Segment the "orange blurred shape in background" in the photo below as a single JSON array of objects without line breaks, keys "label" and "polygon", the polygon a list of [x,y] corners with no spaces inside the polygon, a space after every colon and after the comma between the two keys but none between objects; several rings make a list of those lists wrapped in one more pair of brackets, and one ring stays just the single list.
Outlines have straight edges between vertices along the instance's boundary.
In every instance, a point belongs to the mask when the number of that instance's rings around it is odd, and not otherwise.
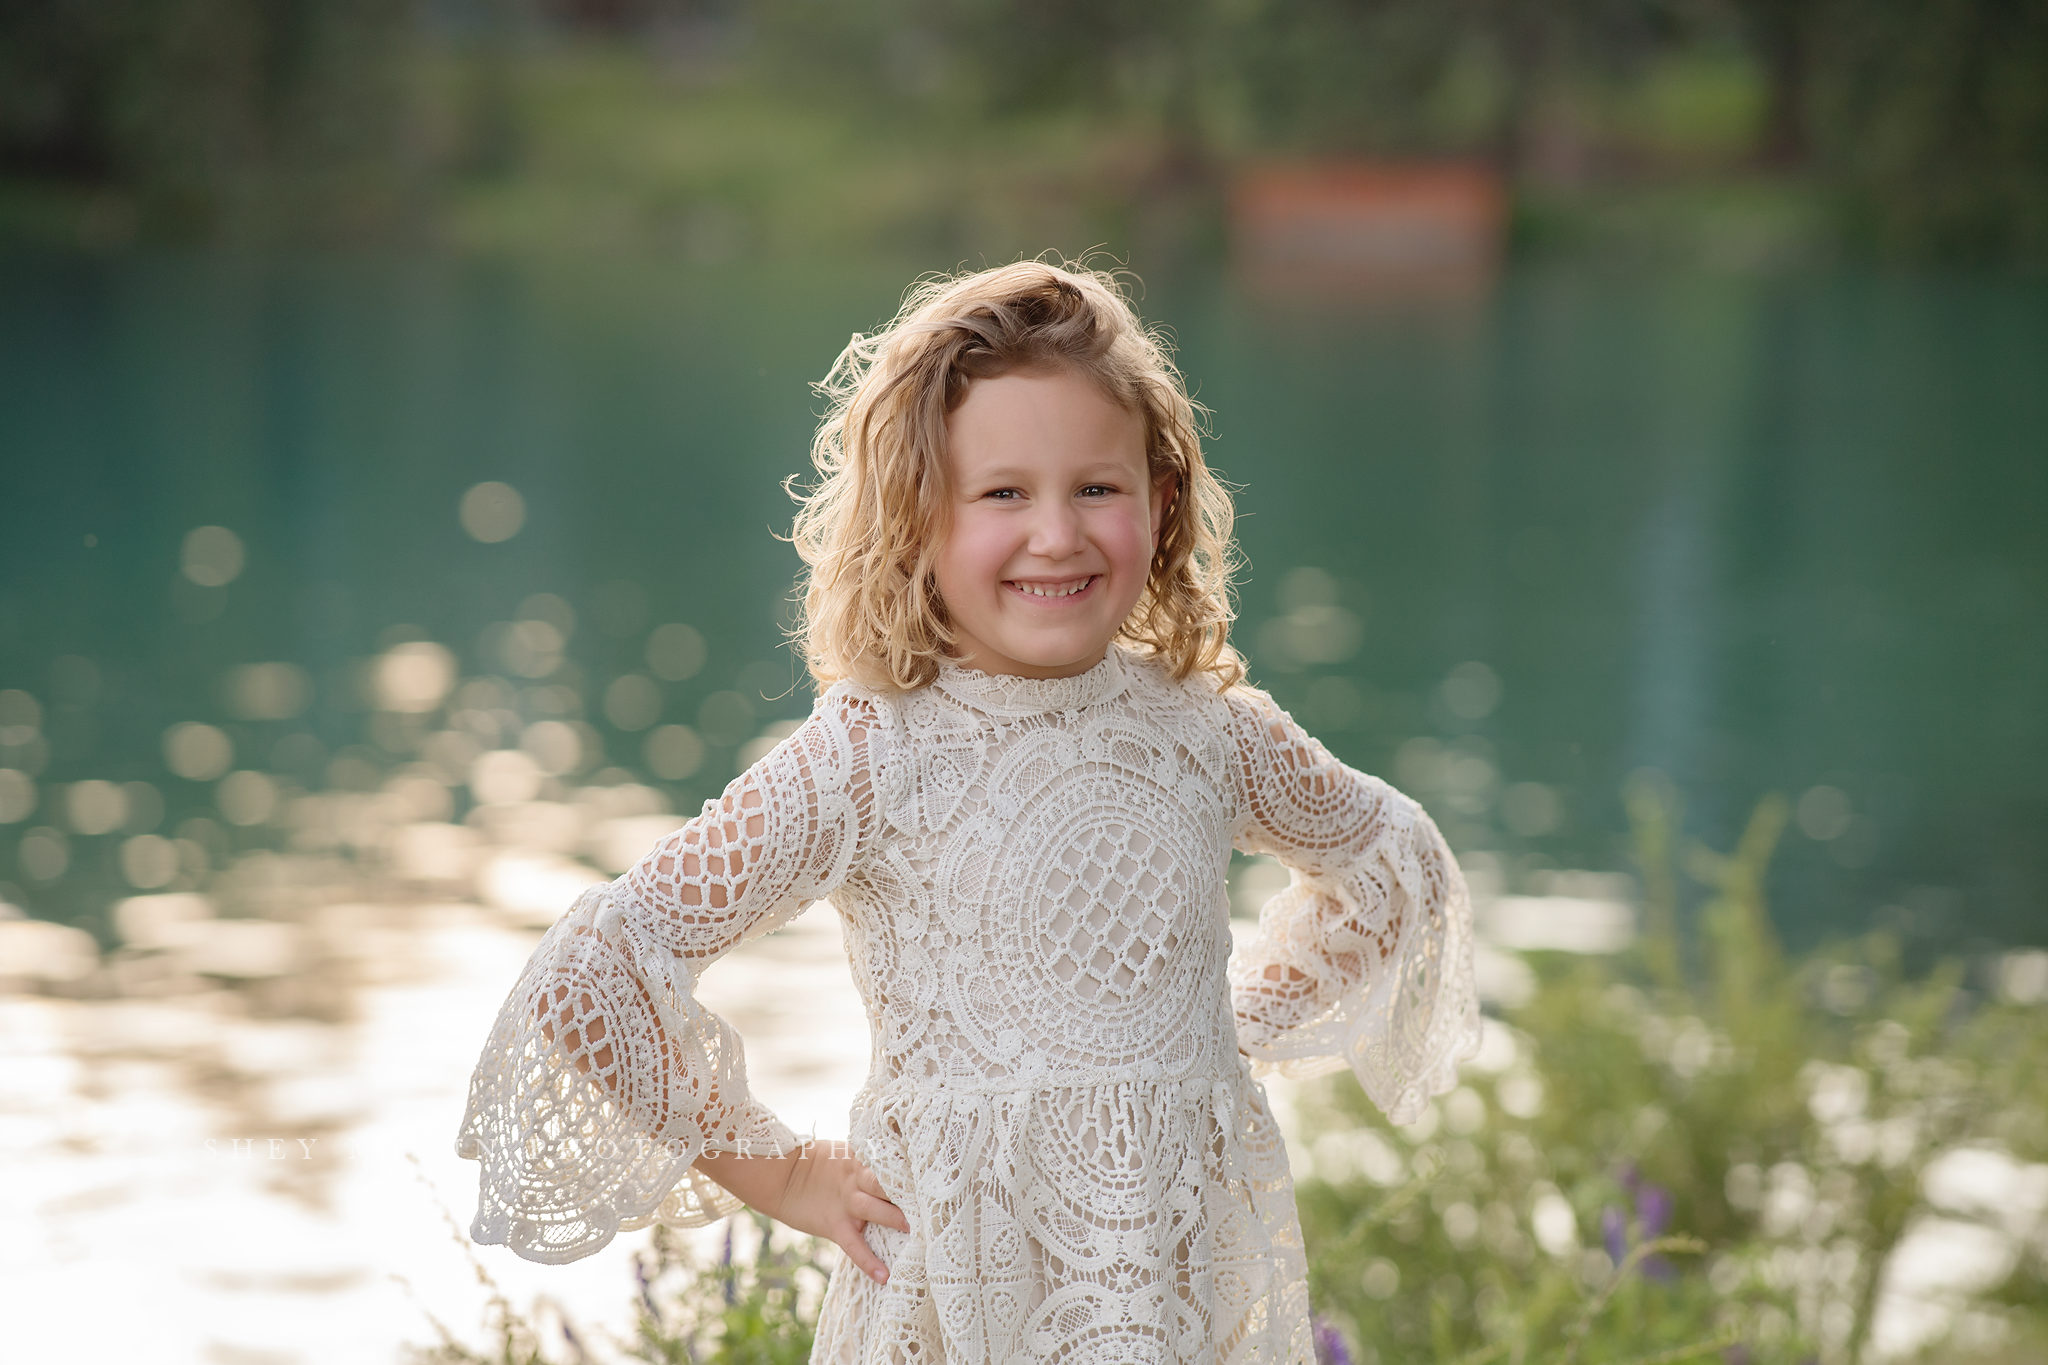
[{"label": "orange blurred shape in background", "polygon": [[1231,200],[1232,254],[1239,272],[1257,292],[1288,296],[1373,295],[1462,295],[1483,292],[1495,277],[1502,250],[1506,200],[1498,174],[1483,163],[1397,163],[1346,161],[1254,167],[1239,178]]}]

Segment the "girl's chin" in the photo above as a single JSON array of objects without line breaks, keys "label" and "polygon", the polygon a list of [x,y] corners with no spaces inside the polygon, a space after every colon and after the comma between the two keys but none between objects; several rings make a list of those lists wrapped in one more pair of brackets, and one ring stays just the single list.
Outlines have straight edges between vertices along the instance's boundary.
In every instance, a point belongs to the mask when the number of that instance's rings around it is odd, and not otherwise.
[{"label": "girl's chin", "polygon": [[1085,671],[1101,660],[1115,632],[1095,630],[1063,630],[1056,632],[1002,632],[987,641],[984,657],[995,656],[996,666],[978,665],[984,672],[1007,672],[1048,677],[1067,676]]}]

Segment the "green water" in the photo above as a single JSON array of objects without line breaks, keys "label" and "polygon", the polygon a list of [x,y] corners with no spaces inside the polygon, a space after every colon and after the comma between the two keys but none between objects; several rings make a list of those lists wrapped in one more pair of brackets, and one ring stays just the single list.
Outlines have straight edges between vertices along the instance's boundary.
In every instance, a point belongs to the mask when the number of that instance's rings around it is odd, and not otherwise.
[{"label": "green water", "polygon": [[[2048,286],[1999,277],[1687,276],[1529,270],[1475,306],[1288,310],[1241,297],[1224,277],[1152,281],[1145,308],[1177,333],[1186,374],[1214,414],[1211,459],[1241,488],[1242,640],[1257,678],[1349,760],[1415,788],[1464,851],[1491,853],[1510,884],[1541,889],[1546,868],[1627,869],[1620,786],[1634,769],[1657,768],[1684,794],[1688,832],[1724,848],[1766,790],[1802,801],[1773,875],[1779,916],[1795,943],[1883,923],[1930,948],[2042,939],[2048,900],[2047,782],[2048,514]],[[648,778],[643,729],[613,725],[600,700],[621,673],[644,670],[650,629],[687,622],[708,642],[701,670],[659,685],[660,723],[695,725],[711,743],[697,772],[660,785],[685,810],[731,775],[740,733],[805,711],[779,625],[794,568],[781,479],[804,468],[817,379],[848,334],[886,316],[907,272],[715,273],[633,264],[509,266],[427,260],[36,259],[0,264],[0,685],[36,700],[1,699],[0,764],[38,804],[0,827],[0,897],[46,915],[95,925],[129,885],[120,848],[137,834],[185,835],[215,869],[248,850],[292,846],[286,811],[242,825],[223,817],[221,789],[166,768],[166,729],[197,720],[228,734],[235,768],[273,773],[278,792],[372,785],[410,761],[422,732],[378,721],[361,694],[360,662],[407,638],[445,642],[467,676],[504,676],[501,711],[585,723],[585,756],[561,784]],[[568,630],[559,670],[521,678],[505,662],[502,628],[525,604]],[[457,520],[464,491],[487,479],[517,488],[527,516],[509,541],[479,544]],[[296,664],[312,691],[262,720],[235,699],[228,670],[260,661]],[[226,586],[198,585],[179,568],[188,531],[228,527],[245,552]],[[133,783],[124,828],[80,833],[67,783]],[[736,690],[753,715],[704,714],[705,698]],[[177,886],[209,876],[188,858]]]}]

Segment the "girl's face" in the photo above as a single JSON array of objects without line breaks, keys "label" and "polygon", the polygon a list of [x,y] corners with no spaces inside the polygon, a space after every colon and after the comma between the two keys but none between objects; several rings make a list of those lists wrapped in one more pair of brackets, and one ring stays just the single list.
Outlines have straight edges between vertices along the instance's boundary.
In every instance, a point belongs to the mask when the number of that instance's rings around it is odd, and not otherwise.
[{"label": "girl's face", "polygon": [[947,421],[948,457],[953,486],[951,525],[937,562],[936,584],[950,614],[959,662],[984,672],[1039,677],[1071,676],[1095,666],[1143,593],[1165,510],[1164,486],[1155,487],[1148,475],[1144,421],[1108,399],[1091,379],[1067,370],[1012,373],[975,381]]}]

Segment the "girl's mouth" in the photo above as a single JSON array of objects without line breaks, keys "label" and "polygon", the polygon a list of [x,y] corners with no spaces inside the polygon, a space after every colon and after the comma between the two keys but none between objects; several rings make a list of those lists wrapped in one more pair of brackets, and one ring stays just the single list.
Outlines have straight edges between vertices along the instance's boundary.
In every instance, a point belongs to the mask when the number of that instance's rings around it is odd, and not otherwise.
[{"label": "girl's mouth", "polygon": [[1100,578],[1098,574],[1066,580],[1044,581],[1007,580],[1004,586],[1020,595],[1046,601],[1052,601],[1068,599],[1084,593]]}]

